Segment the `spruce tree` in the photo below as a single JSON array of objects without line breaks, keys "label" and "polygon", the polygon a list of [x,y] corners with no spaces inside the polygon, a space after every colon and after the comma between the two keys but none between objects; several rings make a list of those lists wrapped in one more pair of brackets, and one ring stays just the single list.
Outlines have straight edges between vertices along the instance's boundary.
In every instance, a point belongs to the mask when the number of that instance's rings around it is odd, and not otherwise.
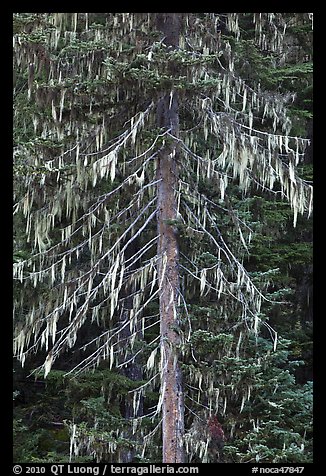
[{"label": "spruce tree", "polygon": [[[185,447],[191,454],[184,428],[185,393],[192,399],[194,388],[202,392],[203,376],[196,354],[196,342],[217,335],[215,358],[226,352],[230,358],[239,358],[243,340],[257,335],[261,324],[269,331],[273,349],[277,348],[277,333],[262,316],[261,305],[268,300],[243,265],[243,253],[250,245],[252,230],[233,209],[229,192],[234,182],[244,198],[257,188],[290,201],[295,226],[299,214],[312,213],[312,185],[298,176],[297,171],[310,140],[291,135],[291,124],[286,105],[294,100],[295,95],[266,91],[257,83],[254,87],[236,73],[233,45],[240,37],[239,19],[242,14],[138,14],[134,13],[86,14],[15,14],[14,19],[15,221],[26,223],[27,256],[17,258],[13,273],[18,283],[16,292],[14,353],[22,363],[32,353],[46,350],[43,367],[46,378],[57,359],[66,351],[78,347],[80,330],[91,323],[98,328],[98,334],[82,347],[86,353],[70,371],[76,373],[94,368],[104,361],[110,369],[136,365],[144,343],[147,360],[143,378],[146,382],[134,390],[134,417],[147,392],[160,384],[160,396],[151,418],[162,413],[163,463],[185,462]],[[311,14],[247,14],[244,19],[255,32],[256,44],[283,57],[287,22],[311,23]],[[193,331],[197,317],[190,314],[188,303],[197,295],[216,300],[216,315],[206,328]],[[223,382],[209,381],[206,374],[206,407],[212,415],[221,403],[217,386]],[[221,231],[221,214],[230,216],[239,243],[232,243]],[[161,329],[151,343],[146,341],[150,329],[159,323]],[[149,313],[156,300],[159,306],[159,317]],[[182,377],[182,361],[193,360]],[[242,396],[243,402],[250,397],[250,385]],[[24,239],[18,233],[15,238],[18,248]],[[159,426],[144,438],[148,443]],[[205,447],[195,449],[203,457]],[[225,395],[222,402],[225,412],[227,400]]]}]

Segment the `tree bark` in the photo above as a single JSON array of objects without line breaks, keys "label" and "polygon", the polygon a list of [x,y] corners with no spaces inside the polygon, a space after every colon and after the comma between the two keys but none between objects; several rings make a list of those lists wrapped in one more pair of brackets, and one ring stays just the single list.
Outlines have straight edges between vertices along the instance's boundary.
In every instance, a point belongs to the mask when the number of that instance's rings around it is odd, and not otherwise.
[{"label": "tree bark", "polygon": [[[168,144],[164,144],[159,154],[157,168],[157,177],[160,181],[158,185],[158,215],[157,213],[159,239],[158,244],[158,254],[159,258],[158,275],[160,286],[160,321],[162,377],[161,387],[162,397],[162,403],[163,463],[184,463],[184,456],[183,440],[184,434],[184,404],[183,399],[182,376],[179,361],[179,352],[180,338],[177,299],[179,290],[179,254],[177,232],[172,222],[177,218],[177,206],[175,192],[177,181],[177,169],[176,162],[177,146],[175,142],[168,141]],[[171,131],[174,136],[178,137],[179,131],[178,97],[176,92],[172,90],[163,96],[159,102],[157,112],[157,126]],[[157,21],[158,26],[165,36],[165,44],[174,48],[178,46],[179,30],[179,14],[158,14]]]}]

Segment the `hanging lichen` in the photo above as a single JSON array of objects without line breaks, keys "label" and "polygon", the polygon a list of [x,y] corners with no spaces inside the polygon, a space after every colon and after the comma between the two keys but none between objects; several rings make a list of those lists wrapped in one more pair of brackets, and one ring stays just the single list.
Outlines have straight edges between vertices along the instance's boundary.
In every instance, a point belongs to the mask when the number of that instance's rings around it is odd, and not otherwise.
[{"label": "hanging lichen", "polygon": [[[20,291],[14,305],[15,319],[14,353],[23,366],[29,354],[43,349],[47,353],[43,366],[45,378],[61,353],[77,347],[80,329],[88,322],[98,325],[98,335],[84,347],[85,357],[70,371],[77,373],[94,368],[105,359],[110,369],[122,368],[144,350],[138,348],[137,340],[159,324],[151,313],[163,286],[167,265],[166,256],[157,255],[158,234],[154,223],[157,216],[157,164],[162,150],[167,150],[176,163],[176,182],[177,218],[168,224],[179,237],[181,286],[177,298],[170,292],[174,313],[182,316],[180,352],[197,365],[188,367],[186,395],[200,408],[184,441],[189,455],[198,455],[201,461],[210,462],[211,434],[201,432],[200,418],[209,418],[216,412],[226,416],[231,395],[242,413],[251,396],[253,383],[250,377],[240,395],[239,382],[230,382],[225,369],[239,359],[247,336],[257,337],[261,324],[268,330],[274,351],[278,341],[277,333],[261,317],[262,303],[268,301],[237,253],[239,246],[248,254],[253,231],[232,209],[228,195],[231,183],[237,183],[244,197],[257,187],[277,195],[291,203],[294,227],[300,214],[312,215],[312,185],[298,176],[297,169],[302,162],[309,139],[290,136],[291,124],[287,106],[296,96],[266,91],[237,76],[232,39],[240,40],[239,14],[182,14],[183,29],[178,50],[166,47],[155,14],[118,13],[101,15],[89,13],[46,13],[32,19],[24,17],[14,36],[14,68],[24,86],[15,86],[16,107],[14,113],[15,135],[15,217],[23,219],[30,257],[15,262],[14,275]],[[282,56],[288,21],[282,14],[252,14],[256,44]],[[158,388],[163,368],[156,335],[146,346],[144,370],[147,383],[132,392],[134,415],[138,412],[143,394]],[[70,457],[86,450],[95,452],[98,459],[118,449],[115,440],[97,442],[95,436],[72,425]],[[180,134],[177,138],[169,128],[158,128],[159,103],[164,94],[169,94],[171,109],[175,93],[179,95]],[[188,302],[195,296],[219,303],[217,317],[206,316],[207,329],[193,331],[194,316],[190,316]],[[217,379],[196,356],[203,341],[213,345],[223,370]],[[229,242],[222,234],[218,218],[221,211],[228,215],[236,240]],[[151,418],[158,418],[164,394],[162,386]],[[143,453],[158,430],[149,432],[141,429],[145,442]],[[214,201],[205,194],[203,183],[216,190]],[[222,22],[234,38],[216,33]],[[29,305],[30,289],[34,289],[34,303]],[[183,247],[183,237],[195,246]],[[143,421],[135,419],[133,425],[140,428]]]}]

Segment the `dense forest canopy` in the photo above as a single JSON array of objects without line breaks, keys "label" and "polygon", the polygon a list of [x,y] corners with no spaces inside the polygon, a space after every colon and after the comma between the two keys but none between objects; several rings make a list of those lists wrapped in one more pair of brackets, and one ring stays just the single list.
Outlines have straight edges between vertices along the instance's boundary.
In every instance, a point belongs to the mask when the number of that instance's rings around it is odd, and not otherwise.
[{"label": "dense forest canopy", "polygon": [[20,13],[14,14],[14,354],[16,461],[73,461],[152,462],[312,462],[311,302],[312,124],[312,14],[306,13]]}]

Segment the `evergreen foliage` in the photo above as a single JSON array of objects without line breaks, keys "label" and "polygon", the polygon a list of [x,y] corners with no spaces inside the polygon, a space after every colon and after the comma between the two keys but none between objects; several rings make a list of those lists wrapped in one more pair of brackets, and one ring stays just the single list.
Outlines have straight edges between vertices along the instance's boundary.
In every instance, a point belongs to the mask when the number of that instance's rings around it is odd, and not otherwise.
[{"label": "evergreen foliage", "polygon": [[[34,384],[20,368],[15,379],[15,462],[77,461],[140,462],[160,461],[162,452],[161,411],[164,392],[159,322],[159,299],[165,274],[165,257],[156,252],[158,237],[155,222],[157,215],[158,165],[160,154],[168,152],[176,164],[176,217],[165,219],[164,225],[178,237],[180,285],[178,296],[171,297],[177,319],[172,330],[179,337],[177,345],[184,385],[186,459],[190,462],[273,462],[300,463],[312,461],[312,412],[311,223],[305,219],[312,214],[312,166],[308,156],[312,139],[307,131],[312,117],[312,61],[311,14],[180,14],[181,33],[178,48],[166,47],[157,14],[18,13],[14,15],[14,189],[15,357],[38,378]],[[178,103],[179,133],[159,125],[160,101],[167,95]],[[216,414],[225,432],[224,448],[215,441],[207,423]]]}]

